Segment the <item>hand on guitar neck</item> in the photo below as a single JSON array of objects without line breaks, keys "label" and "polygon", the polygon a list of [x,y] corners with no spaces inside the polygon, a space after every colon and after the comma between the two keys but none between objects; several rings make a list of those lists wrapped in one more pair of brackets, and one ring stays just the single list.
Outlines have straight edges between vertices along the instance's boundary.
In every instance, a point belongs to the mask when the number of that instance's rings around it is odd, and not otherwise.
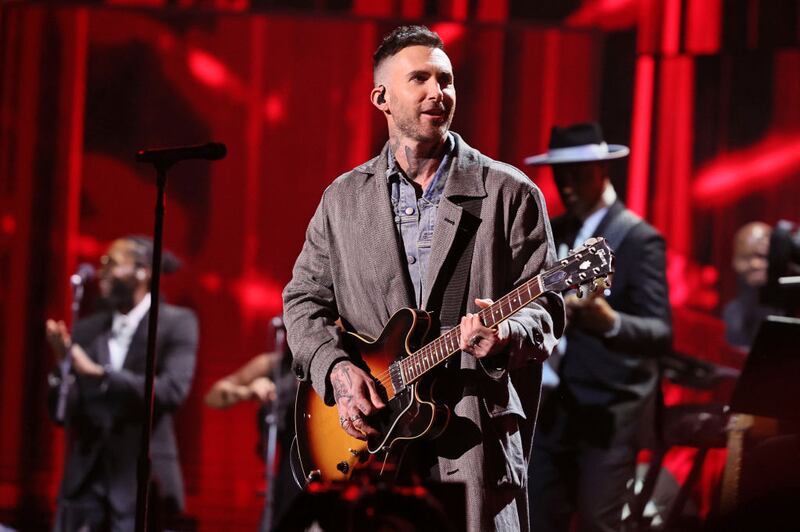
[{"label": "hand on guitar neck", "polygon": [[368,373],[349,361],[344,360],[335,364],[330,373],[330,379],[339,415],[339,421],[344,431],[351,436],[361,440],[366,440],[368,435],[377,435],[377,431],[367,423],[366,418],[386,406],[379,395],[374,382]]},{"label": "hand on guitar neck", "polygon": [[[469,313],[461,319],[460,328],[459,348],[464,351],[479,359],[499,353],[508,343],[510,335],[510,327],[507,321],[503,321],[496,330],[484,326],[478,314]],[[493,304],[492,299],[475,299],[476,305],[482,309],[487,308]]]},{"label": "hand on guitar neck", "polygon": [[593,290],[579,298],[574,294],[567,295],[564,300],[568,323],[590,333],[601,336],[606,334],[614,328],[616,322],[619,318],[617,313],[609,304],[605,298],[603,290]]}]

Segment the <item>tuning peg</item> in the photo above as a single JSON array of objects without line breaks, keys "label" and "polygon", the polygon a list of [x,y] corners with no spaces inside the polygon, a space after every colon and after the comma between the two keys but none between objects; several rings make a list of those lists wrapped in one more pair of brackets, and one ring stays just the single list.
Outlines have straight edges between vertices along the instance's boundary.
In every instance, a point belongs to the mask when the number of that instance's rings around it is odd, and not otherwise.
[{"label": "tuning peg", "polygon": [[584,294],[583,293],[584,286],[582,285],[578,285],[576,289],[576,294],[578,298],[582,298]]}]

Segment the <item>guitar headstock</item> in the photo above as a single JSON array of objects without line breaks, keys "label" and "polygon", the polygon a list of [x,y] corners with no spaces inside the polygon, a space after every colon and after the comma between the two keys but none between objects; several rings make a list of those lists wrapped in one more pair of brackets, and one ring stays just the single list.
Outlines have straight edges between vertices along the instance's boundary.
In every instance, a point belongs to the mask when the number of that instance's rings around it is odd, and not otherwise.
[{"label": "guitar headstock", "polygon": [[590,291],[603,290],[610,285],[609,275],[613,272],[613,252],[604,238],[588,238],[582,246],[574,250],[566,257],[560,261],[559,265],[541,274],[543,291],[559,292],[578,287],[580,295],[583,287],[587,287]]}]

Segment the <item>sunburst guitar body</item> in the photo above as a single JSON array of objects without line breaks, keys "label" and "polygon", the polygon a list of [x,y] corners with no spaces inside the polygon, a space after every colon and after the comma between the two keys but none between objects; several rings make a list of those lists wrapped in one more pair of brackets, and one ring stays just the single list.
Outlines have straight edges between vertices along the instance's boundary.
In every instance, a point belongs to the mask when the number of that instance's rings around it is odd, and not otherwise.
[{"label": "sunburst guitar body", "polygon": [[394,314],[377,339],[351,332],[344,333],[346,349],[354,361],[376,378],[378,390],[387,405],[380,413],[369,418],[369,424],[379,431],[380,435],[364,441],[351,437],[341,428],[336,407],[328,407],[309,384],[300,383],[295,410],[296,431],[299,442],[304,441],[310,445],[299,445],[300,459],[307,481],[314,480],[336,481],[348,479],[355,469],[375,464],[376,460],[382,465],[390,456],[395,456],[402,444],[411,440],[435,437],[446,427],[450,409],[436,403],[434,392],[435,378],[422,379],[406,387],[392,386],[392,372],[398,371],[397,361],[407,359],[422,343],[430,328],[431,318],[426,311],[404,308]]}]

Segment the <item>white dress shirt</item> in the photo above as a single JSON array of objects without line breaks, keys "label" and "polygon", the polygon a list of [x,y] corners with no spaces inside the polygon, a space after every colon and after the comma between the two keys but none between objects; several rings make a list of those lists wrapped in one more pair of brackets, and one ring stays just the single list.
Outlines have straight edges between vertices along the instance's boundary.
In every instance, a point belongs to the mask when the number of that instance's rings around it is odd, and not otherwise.
[{"label": "white dress shirt", "polygon": [[[613,186],[608,182],[597,204],[589,215],[584,219],[581,227],[577,233],[571,249],[575,249],[582,245],[584,241],[592,236],[596,231],[600,223],[607,213],[610,206],[618,199]],[[567,342],[566,334],[559,341],[551,355],[543,366],[542,385],[545,390],[556,388],[560,380],[557,373],[561,360],[566,352]],[[557,252],[559,261],[569,254],[570,247],[565,243],[561,243]],[[606,336],[614,336],[620,327],[618,319],[612,329]]]},{"label": "white dress shirt", "polygon": [[132,309],[126,314],[115,311],[113,317],[111,332],[108,342],[110,358],[110,365],[113,370],[118,371],[122,368],[133,336],[141,321],[150,309],[151,299],[150,292]]}]

